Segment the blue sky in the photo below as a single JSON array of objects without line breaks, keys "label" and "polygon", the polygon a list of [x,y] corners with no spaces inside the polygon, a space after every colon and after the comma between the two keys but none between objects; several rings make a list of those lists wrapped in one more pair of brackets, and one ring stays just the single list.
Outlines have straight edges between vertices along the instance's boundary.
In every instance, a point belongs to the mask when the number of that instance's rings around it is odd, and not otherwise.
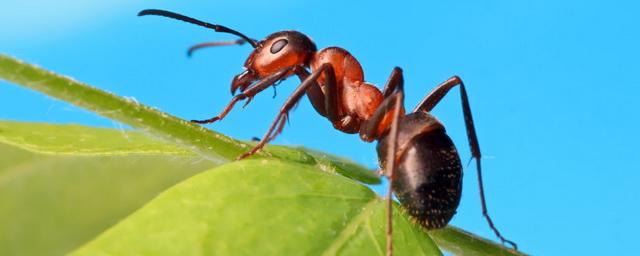
[{"label": "blue sky", "polygon": [[[295,29],[310,35],[319,47],[340,46],[350,51],[363,65],[366,80],[381,86],[395,65],[403,67],[405,76],[406,104],[411,108],[438,83],[454,75],[460,75],[466,83],[484,158],[483,169],[489,210],[501,231],[519,244],[524,251],[537,255],[631,255],[637,241],[640,173],[639,126],[640,58],[640,4],[628,1],[460,1],[453,3],[419,1],[399,3],[367,1],[325,1],[317,2],[287,1],[218,1],[214,3],[134,3],[130,1],[89,2],[73,0],[61,4],[56,1],[8,1],[0,11],[0,51],[160,109],[186,119],[207,118],[216,115],[231,97],[229,91],[230,79],[238,73],[251,48],[247,46],[201,50],[190,59],[184,54],[187,47],[197,42],[234,39],[231,35],[221,34],[188,24],[157,17],[136,17],[137,11],[147,8],[163,8],[234,28],[254,38],[261,38],[278,30]],[[291,123],[274,143],[306,146],[349,157],[373,169],[376,164],[375,145],[362,142],[355,136],[340,133],[316,113],[305,99],[291,115]],[[0,119],[83,124],[117,128],[119,124],[34,92],[0,82]],[[271,89],[260,95],[246,108],[233,111],[224,121],[207,127],[245,140],[263,134],[288,94],[296,85],[296,78],[278,85],[278,96],[273,100]],[[463,200],[451,224],[490,238],[495,238],[481,216],[474,165],[465,171]],[[455,90],[433,111],[444,123],[466,162],[469,156],[458,94]]]}]

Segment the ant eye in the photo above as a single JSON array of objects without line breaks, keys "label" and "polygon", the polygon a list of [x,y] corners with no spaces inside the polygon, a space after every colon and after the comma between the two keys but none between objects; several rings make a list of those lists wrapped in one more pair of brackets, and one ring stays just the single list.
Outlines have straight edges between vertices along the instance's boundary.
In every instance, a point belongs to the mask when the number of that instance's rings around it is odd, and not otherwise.
[{"label": "ant eye", "polygon": [[272,54],[276,54],[277,53],[285,47],[288,43],[287,39],[281,39],[273,43],[270,49],[270,51]]}]

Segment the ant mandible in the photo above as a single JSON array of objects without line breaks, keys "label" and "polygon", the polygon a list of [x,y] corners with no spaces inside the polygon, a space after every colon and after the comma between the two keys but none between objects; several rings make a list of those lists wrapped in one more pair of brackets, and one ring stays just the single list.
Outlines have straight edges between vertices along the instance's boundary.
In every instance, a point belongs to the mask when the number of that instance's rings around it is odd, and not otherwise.
[{"label": "ant mandible", "polygon": [[465,87],[459,76],[454,76],[440,84],[417,105],[410,114],[406,114],[403,104],[404,97],[402,69],[394,68],[382,91],[364,80],[363,71],[358,61],[347,50],[337,47],[330,47],[319,50],[310,38],[297,31],[282,31],[271,34],[262,41],[258,41],[230,28],[205,22],[164,10],[147,9],[140,12],[137,16],[154,15],[172,18],[212,29],[218,32],[233,34],[242,38],[234,41],[204,43],[190,47],[188,54],[203,47],[249,43],[254,49],[244,64],[245,71],[233,78],[231,85],[232,96],[239,91],[218,116],[205,120],[191,120],[201,124],[210,123],[223,119],[238,101],[245,100],[245,106],[260,92],[293,75],[298,76],[301,82],[284,104],[265,135],[254,148],[238,157],[242,159],[254,154],[281,132],[288,117],[288,113],[306,93],[316,112],[330,120],[336,129],[349,134],[358,133],[363,141],[370,142],[377,140],[378,158],[384,174],[389,180],[387,215],[387,254],[392,256],[392,190],[411,216],[427,229],[443,228],[453,216],[460,201],[462,181],[462,167],[458,153],[441,122],[429,113],[453,87],[459,86],[466,129],[472,155],[476,162],[479,187],[483,215],[497,237],[517,250],[517,244],[503,237],[494,225],[488,213],[484,195],[480,161],[481,154]]}]

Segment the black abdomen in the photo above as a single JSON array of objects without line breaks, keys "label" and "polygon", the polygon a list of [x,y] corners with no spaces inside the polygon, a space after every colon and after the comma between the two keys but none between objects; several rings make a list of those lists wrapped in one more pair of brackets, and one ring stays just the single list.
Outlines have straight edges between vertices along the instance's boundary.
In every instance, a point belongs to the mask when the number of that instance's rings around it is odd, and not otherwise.
[{"label": "black abdomen", "polygon": [[455,213],[460,201],[462,184],[462,169],[458,153],[453,143],[443,129],[438,129],[414,137],[404,151],[400,158],[394,174],[393,190],[400,201],[409,214],[417,219],[421,225],[429,229],[443,228],[448,223]]}]

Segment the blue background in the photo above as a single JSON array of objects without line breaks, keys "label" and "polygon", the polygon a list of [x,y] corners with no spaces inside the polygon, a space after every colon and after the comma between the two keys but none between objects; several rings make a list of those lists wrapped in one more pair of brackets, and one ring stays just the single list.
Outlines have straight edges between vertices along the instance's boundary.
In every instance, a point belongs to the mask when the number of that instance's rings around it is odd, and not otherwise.
[{"label": "blue background", "polygon": [[[349,50],[361,63],[365,71],[366,80],[381,86],[395,65],[405,70],[406,105],[411,108],[438,83],[457,73],[466,82],[483,154],[484,179],[490,212],[501,231],[519,244],[524,251],[537,255],[631,255],[637,250],[640,171],[638,99],[640,46],[640,5],[631,1],[490,1],[422,2],[324,1],[313,2],[291,1],[230,1],[211,3],[133,3],[129,1],[88,1],[70,0],[62,4],[57,1],[4,1],[0,10],[0,52],[14,56],[118,94],[126,96],[186,119],[210,117],[217,114],[230,98],[229,83],[233,76],[242,71],[242,65],[251,48],[245,45],[202,50],[189,59],[184,55],[187,46],[204,41],[236,39],[230,35],[159,17],[136,18],[137,11],[146,8],[163,8],[234,28],[254,38],[261,38],[277,30],[296,29],[312,37],[320,48],[335,45]],[[305,98],[291,116],[291,123],[274,143],[306,146],[349,157],[371,168],[377,167],[374,145],[361,142],[357,136],[340,133],[316,113]],[[34,92],[0,81],[0,119],[82,124],[118,128],[122,125]],[[265,91],[245,109],[235,109],[224,121],[208,127],[241,139],[262,136],[288,93],[296,86],[297,79],[290,79],[278,86],[278,95],[274,100],[272,90]],[[466,168],[463,200],[452,224],[489,238],[494,237],[481,215],[474,164]],[[446,125],[465,162],[470,157],[457,89],[433,111]]]}]

